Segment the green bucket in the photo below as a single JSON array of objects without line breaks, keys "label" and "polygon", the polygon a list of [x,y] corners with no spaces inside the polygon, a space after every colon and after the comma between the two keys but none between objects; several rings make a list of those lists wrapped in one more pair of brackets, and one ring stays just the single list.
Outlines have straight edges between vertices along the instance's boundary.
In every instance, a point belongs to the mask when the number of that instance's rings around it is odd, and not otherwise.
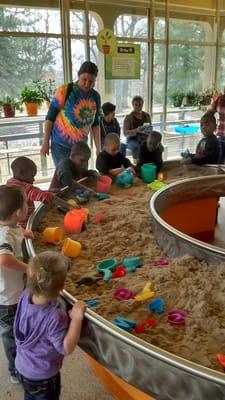
[{"label": "green bucket", "polygon": [[156,178],[156,169],[157,171],[156,165],[150,163],[146,163],[141,166],[141,176],[143,180],[145,183],[149,183],[153,182]]}]

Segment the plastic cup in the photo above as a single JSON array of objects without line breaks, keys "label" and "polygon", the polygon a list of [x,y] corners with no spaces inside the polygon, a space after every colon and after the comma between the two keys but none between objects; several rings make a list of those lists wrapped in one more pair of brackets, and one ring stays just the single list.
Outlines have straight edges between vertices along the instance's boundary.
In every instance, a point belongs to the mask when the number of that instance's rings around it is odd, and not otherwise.
[{"label": "plastic cup", "polygon": [[104,176],[100,176],[97,182],[96,189],[97,192],[100,193],[104,193],[108,194],[109,193],[111,189],[112,179],[110,177],[106,176],[102,175]]},{"label": "plastic cup", "polygon": [[156,165],[150,163],[146,163],[141,166],[141,176],[143,180],[145,183],[149,183],[153,182],[156,178]]},{"label": "plastic cup", "polygon": [[80,243],[69,238],[66,238],[63,242],[62,252],[63,254],[64,255],[71,258],[75,258],[79,256],[81,251],[81,245]]},{"label": "plastic cup", "polygon": [[62,241],[63,235],[63,230],[59,227],[48,227],[46,228],[45,228],[42,234],[43,236],[44,241],[51,244],[58,244]]}]

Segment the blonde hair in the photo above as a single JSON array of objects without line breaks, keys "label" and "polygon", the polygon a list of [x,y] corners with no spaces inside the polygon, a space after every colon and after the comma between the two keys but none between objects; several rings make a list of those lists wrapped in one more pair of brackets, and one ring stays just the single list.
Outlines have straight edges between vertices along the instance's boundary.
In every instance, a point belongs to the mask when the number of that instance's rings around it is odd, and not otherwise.
[{"label": "blonde hair", "polygon": [[106,135],[104,142],[104,147],[107,147],[110,143],[110,145],[113,144],[118,145],[119,148],[120,146],[120,139],[118,135],[119,134],[114,133],[110,133]]},{"label": "blonde hair", "polygon": [[66,278],[67,272],[70,266],[70,260],[66,257],[62,255],[57,252],[51,251],[42,252],[30,260],[28,264],[28,273],[27,286],[28,290],[31,295],[42,295],[50,299],[56,297],[61,289],[62,289]]}]

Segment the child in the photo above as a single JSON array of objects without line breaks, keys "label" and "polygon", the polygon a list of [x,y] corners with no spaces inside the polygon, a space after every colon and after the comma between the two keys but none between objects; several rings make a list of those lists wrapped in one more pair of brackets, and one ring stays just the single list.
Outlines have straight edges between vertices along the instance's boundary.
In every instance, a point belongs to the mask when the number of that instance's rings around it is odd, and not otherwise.
[{"label": "child", "polygon": [[15,363],[16,347],[13,332],[13,323],[19,298],[24,288],[23,274],[27,269],[27,265],[22,262],[22,252],[21,243],[24,237],[32,237],[31,231],[24,231],[22,227],[17,224],[26,218],[28,208],[26,198],[22,188],[15,186],[1,185],[0,188],[0,333],[2,338],[4,350],[9,363],[8,367],[11,378],[11,383],[19,383],[16,377]]},{"label": "child", "polygon": [[146,141],[141,144],[138,162],[138,168],[140,168],[143,164],[148,163],[153,163],[156,165],[157,169],[157,173],[161,171],[163,164],[162,157],[163,147],[161,143],[162,137],[161,133],[156,131],[152,131],[150,135],[148,136]]},{"label": "child", "polygon": [[79,339],[82,325],[83,318],[86,307],[84,302],[78,301],[73,307],[69,314],[71,320],[68,324],[68,316],[62,304],[58,299],[59,292],[63,289],[69,265],[69,259],[56,252],[50,251],[44,251],[29,261],[28,270],[27,290],[24,291],[19,301],[16,314],[14,326],[14,330],[17,349],[16,360],[16,367],[25,392],[25,399],[58,400],[60,395],[60,371],[64,355],[68,355],[72,353]]},{"label": "child", "polygon": [[28,212],[25,220],[20,223],[25,229],[27,221],[33,212],[35,208],[34,201],[41,201],[45,203],[51,202],[54,196],[51,192],[42,190],[34,186],[33,185],[34,179],[37,172],[37,168],[34,162],[28,158],[23,156],[17,158],[12,162],[11,167],[13,174],[13,178],[10,178],[7,182],[8,185],[15,185],[19,186],[23,188],[27,196],[28,208]]},{"label": "child", "polygon": [[101,174],[110,175],[114,177],[118,175],[122,172],[124,168],[129,168],[129,167],[133,169],[131,162],[120,153],[120,139],[116,133],[109,133],[105,139],[103,150],[99,154],[96,161],[96,167]]},{"label": "child", "polygon": [[71,186],[77,187],[82,186],[75,183],[75,181],[80,179],[84,177],[97,177],[97,171],[88,170],[88,161],[91,155],[91,151],[88,145],[84,141],[80,141],[73,145],[71,151],[69,159],[63,160],[57,167],[51,182],[50,186],[50,190],[60,189],[66,186],[73,187]]},{"label": "child", "polygon": [[113,132],[117,134],[120,138],[120,133],[121,131],[119,123],[115,117],[115,112],[116,106],[109,102],[107,102],[102,105],[103,116],[100,120],[101,138],[101,147],[103,147],[105,138],[109,133]]},{"label": "child", "polygon": [[220,152],[220,145],[218,140],[214,133],[216,129],[216,120],[214,116],[214,112],[206,112],[202,117],[200,123],[202,133],[204,137],[200,140],[197,146],[195,154],[190,154],[190,157],[182,161],[186,164],[194,164],[198,165],[209,164],[215,164],[219,162]]}]

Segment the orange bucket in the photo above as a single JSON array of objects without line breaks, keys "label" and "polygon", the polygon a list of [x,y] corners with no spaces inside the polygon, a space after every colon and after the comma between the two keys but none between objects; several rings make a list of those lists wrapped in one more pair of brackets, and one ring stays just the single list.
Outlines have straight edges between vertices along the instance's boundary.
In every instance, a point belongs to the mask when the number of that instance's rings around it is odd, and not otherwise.
[{"label": "orange bucket", "polygon": [[67,238],[63,241],[62,254],[64,255],[71,258],[75,258],[79,256],[81,251],[81,245],[80,243],[69,238]]},{"label": "orange bucket", "polygon": [[54,244],[58,244],[62,241],[63,235],[63,230],[59,227],[49,227],[45,228],[42,234],[43,236],[44,241],[48,243]]},{"label": "orange bucket", "polygon": [[84,226],[84,224],[87,220],[89,212],[89,210],[84,208],[85,209],[76,209],[68,211],[64,218],[64,228],[67,233],[72,233],[79,234],[82,230]]}]

